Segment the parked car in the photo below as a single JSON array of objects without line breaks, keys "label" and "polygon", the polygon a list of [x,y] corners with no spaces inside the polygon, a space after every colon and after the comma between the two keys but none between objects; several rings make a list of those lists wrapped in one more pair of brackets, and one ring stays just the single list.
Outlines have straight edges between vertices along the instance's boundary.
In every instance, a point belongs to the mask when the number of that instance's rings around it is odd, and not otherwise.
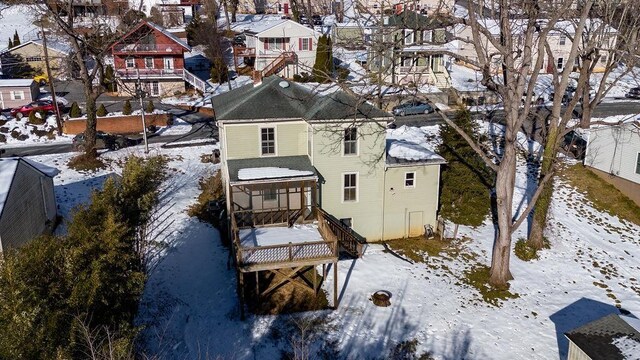
[{"label": "parked car", "polygon": [[636,88],[631,88],[628,93],[625,94],[626,99],[627,98],[640,99],[640,87],[634,87]]},{"label": "parked car", "polygon": [[419,101],[411,101],[396,106],[392,108],[393,115],[397,116],[401,116],[419,114],[426,114],[431,113],[435,111],[432,106],[426,103]]},{"label": "parked car", "polygon": [[565,151],[573,156],[575,159],[584,160],[587,142],[579,133],[573,130],[564,135],[562,146]]},{"label": "parked car", "polygon": [[49,83],[49,79],[47,75],[45,74],[40,74],[42,75],[38,75],[34,76],[34,81],[40,85],[41,86],[47,85]]},{"label": "parked car", "polygon": [[323,25],[323,20],[321,16],[316,14],[317,15],[313,15],[312,18],[313,25]]},{"label": "parked car", "polygon": [[[39,111],[43,111],[47,113],[51,113],[55,112],[55,107],[52,101],[44,100],[35,101],[26,105],[14,108],[10,112],[11,116],[15,117],[19,119],[24,116],[28,116],[34,110]],[[60,103],[59,106],[63,106]]]},{"label": "parked car", "polygon": [[233,40],[233,44],[239,46],[245,46],[246,36],[245,34],[238,34],[234,36]]},{"label": "parked car", "polygon": [[[101,149],[117,150],[126,147],[136,145],[137,141],[122,135],[110,134],[98,131],[96,135],[96,148]],[[85,138],[84,133],[80,133],[74,137],[72,142],[72,146],[75,151],[85,151]]]},{"label": "parked car", "polygon": [[299,23],[303,25],[309,25],[310,23],[308,19],[306,18],[307,17],[303,15],[299,17]]}]

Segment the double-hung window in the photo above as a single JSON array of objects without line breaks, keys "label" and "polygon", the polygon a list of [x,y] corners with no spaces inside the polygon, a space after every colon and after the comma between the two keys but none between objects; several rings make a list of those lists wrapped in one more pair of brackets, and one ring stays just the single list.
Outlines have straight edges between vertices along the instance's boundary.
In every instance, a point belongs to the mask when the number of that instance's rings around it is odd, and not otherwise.
[{"label": "double-hung window", "polygon": [[126,58],[125,61],[125,67],[128,69],[134,68],[135,67],[135,63],[134,58]]},{"label": "double-hung window", "polygon": [[153,58],[151,57],[146,57],[144,58],[145,68],[149,69],[153,69],[154,67]]},{"label": "double-hung window", "polygon": [[636,168],[635,170],[636,174],[640,174],[640,151],[637,155]]},{"label": "double-hung window", "polygon": [[357,128],[353,127],[348,127],[350,128],[345,129],[344,136],[344,155],[357,155],[358,149]]},{"label": "double-hung window", "polygon": [[24,91],[12,91],[10,92],[11,100],[24,100],[25,98]]},{"label": "double-hung window", "polygon": [[559,45],[565,45],[566,43],[566,39],[567,39],[566,35],[560,35],[559,41]]},{"label": "double-hung window", "polygon": [[404,183],[404,187],[407,188],[415,188],[415,177],[416,173],[414,172],[406,172],[405,174]]},{"label": "double-hung window", "polygon": [[300,50],[304,51],[308,51],[312,50],[312,38],[301,38],[300,41]]},{"label": "double-hung window", "polygon": [[357,202],[357,183],[358,173],[347,173],[343,175],[343,202]]},{"label": "double-hung window", "polygon": [[414,30],[406,29],[404,31],[405,38],[404,39],[404,44],[407,45],[413,45],[415,42],[414,36],[415,34]]},{"label": "double-hung window", "polygon": [[275,128],[271,127],[267,128],[261,128],[261,154],[264,156],[275,155],[276,151],[275,146],[276,146],[275,141]]}]

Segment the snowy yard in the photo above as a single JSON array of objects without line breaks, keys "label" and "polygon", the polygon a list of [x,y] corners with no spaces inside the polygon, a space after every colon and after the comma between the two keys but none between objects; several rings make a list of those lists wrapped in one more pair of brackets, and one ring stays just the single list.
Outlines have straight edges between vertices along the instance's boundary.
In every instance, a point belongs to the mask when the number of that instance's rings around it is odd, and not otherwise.
[{"label": "snowy yard", "polygon": [[[489,221],[477,229],[461,227],[459,234],[469,239],[460,242],[460,255],[424,256],[424,262],[411,263],[386,252],[381,245],[370,245],[361,259],[340,261],[338,268],[340,307],[335,311],[323,311],[292,316],[250,316],[240,322],[234,271],[230,269],[228,250],[221,245],[217,230],[188,216],[186,211],[199,194],[198,179],[217,171],[217,165],[200,162],[200,154],[211,153],[215,145],[176,149],[152,148],[152,153],[170,156],[170,174],[162,195],[162,224],[156,231],[160,254],[147,283],[138,321],[144,326],[145,351],[166,358],[192,359],[221,356],[232,359],[279,359],[282,350],[291,351],[291,336],[298,332],[291,319],[319,319],[322,325],[311,347],[313,351],[338,350],[342,358],[357,359],[382,357],[399,342],[416,339],[419,353],[428,350],[437,359],[556,359],[568,349],[562,333],[603,315],[616,311],[615,304],[640,317],[640,227],[595,210],[587,199],[564,181],[559,181],[553,199],[549,238],[552,248],[542,251],[539,260],[524,262],[512,255],[511,267],[514,278],[510,291],[518,296],[495,306],[484,302],[478,291],[461,281],[464,272],[476,264],[489,264],[494,228]],[[36,156],[32,158],[63,171],[55,178],[56,194],[62,215],[67,216],[72,207],[86,200],[91,188],[99,186],[110,173],[119,173],[124,155],[142,153],[140,146],[103,154],[110,161],[108,169],[89,174],[79,173],[64,166],[72,154]],[[433,145],[423,143],[426,135],[437,135],[437,127],[395,129],[393,138],[416,142],[431,150]],[[528,181],[526,163],[520,162],[514,208],[523,209],[522,197],[527,195]],[[375,307],[368,297],[380,289],[391,292],[391,307]],[[332,274],[331,270],[323,288],[332,299]],[[514,236],[514,240],[525,235],[525,225]]]}]

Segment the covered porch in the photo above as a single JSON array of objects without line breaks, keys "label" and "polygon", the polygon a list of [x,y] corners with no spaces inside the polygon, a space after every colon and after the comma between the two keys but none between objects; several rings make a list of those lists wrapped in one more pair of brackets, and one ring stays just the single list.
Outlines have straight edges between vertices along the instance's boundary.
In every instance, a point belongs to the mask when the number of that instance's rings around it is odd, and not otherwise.
[{"label": "covered porch", "polygon": [[[227,188],[233,255],[238,272],[238,291],[243,311],[245,300],[245,276],[255,272],[256,284],[255,294],[259,297],[266,297],[283,285],[298,279],[317,294],[330,264],[336,273],[340,248],[355,257],[362,253],[363,242],[347,227],[318,207],[318,176],[307,156],[281,157],[231,160],[227,161],[229,180]],[[262,271],[273,276],[278,275],[281,280],[264,289],[260,289],[258,279]],[[334,276],[334,307],[337,307],[337,276]],[[311,270],[314,277],[310,280],[301,275]],[[319,280],[315,270],[320,265],[322,272]]]}]

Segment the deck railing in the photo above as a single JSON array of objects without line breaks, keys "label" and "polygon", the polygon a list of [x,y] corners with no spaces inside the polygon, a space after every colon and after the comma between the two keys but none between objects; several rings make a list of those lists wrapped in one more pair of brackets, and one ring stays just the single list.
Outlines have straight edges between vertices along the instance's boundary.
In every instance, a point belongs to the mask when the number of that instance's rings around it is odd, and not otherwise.
[{"label": "deck railing", "polygon": [[320,225],[319,228],[321,229],[325,228],[330,230],[332,234],[334,234],[338,242],[343,249],[351,255],[355,257],[360,257],[362,254],[364,246],[366,242],[364,238],[355,233],[352,229],[322,209],[318,207],[318,221]]},{"label": "deck railing", "polygon": [[233,212],[236,221],[239,228],[252,227],[257,227],[273,225],[284,225],[291,226],[303,213],[306,208],[300,209],[274,208],[269,208],[271,209],[237,210]]},{"label": "deck railing", "polygon": [[243,267],[255,265],[262,265],[284,263],[294,263],[300,261],[330,259],[336,257],[336,242],[322,241],[315,241],[317,242],[292,243],[277,245],[250,247],[238,246],[238,257],[239,265]]}]

